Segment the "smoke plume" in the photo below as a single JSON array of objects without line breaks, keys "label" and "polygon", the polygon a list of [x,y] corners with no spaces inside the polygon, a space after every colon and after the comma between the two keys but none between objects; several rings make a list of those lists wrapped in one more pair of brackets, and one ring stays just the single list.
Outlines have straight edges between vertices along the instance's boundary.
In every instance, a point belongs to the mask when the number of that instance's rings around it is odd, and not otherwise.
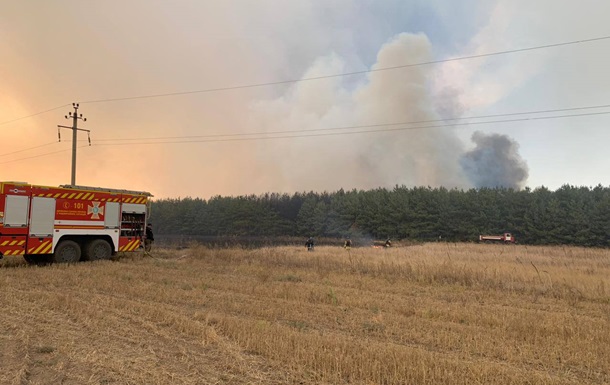
[{"label": "smoke plume", "polygon": [[483,187],[502,187],[518,189],[522,187],[527,180],[528,176],[528,167],[518,152],[518,144],[507,136],[498,134],[485,134],[478,131],[473,134],[472,139],[476,146],[473,150],[465,153],[461,159],[461,164],[467,176],[474,186],[478,188]]},{"label": "smoke plume", "polygon": [[[445,89],[439,94],[433,91],[429,81],[434,71],[427,66],[412,67],[391,71],[374,71],[401,63],[417,63],[431,60],[431,45],[426,35],[401,33],[379,48],[376,62],[365,80],[357,84],[350,84],[344,79],[326,79],[322,82],[310,81],[297,83],[285,94],[274,100],[259,101],[253,108],[254,116],[252,120],[260,124],[259,130],[278,131],[293,130],[301,133],[305,130],[373,124],[378,126],[362,129],[324,131],[323,136],[287,141],[270,153],[266,147],[260,149],[260,156],[274,183],[281,179],[281,189],[291,191],[391,187],[396,185],[462,188],[489,186],[519,187],[527,179],[527,168],[518,155],[516,144],[505,136],[476,134],[473,139],[478,145],[474,151],[464,154],[464,145],[453,129],[446,127],[432,127],[429,123],[420,128],[410,122],[435,120],[448,115],[455,117],[463,112],[458,100],[459,92],[454,89]],[[326,74],[352,71],[337,54],[317,59],[303,77],[310,78]],[[379,128],[380,123],[404,123]],[[384,132],[354,134],[355,132],[379,130]]]},{"label": "smoke plume", "polygon": [[[400,63],[415,63],[431,60],[431,45],[425,34],[399,34],[382,46],[377,55],[377,59],[366,79],[357,84],[349,83],[349,79],[326,79],[322,82],[300,82],[276,100],[259,101],[253,108],[255,121],[268,131],[290,130],[301,131],[321,128],[404,123],[400,125],[331,131],[334,135],[286,141],[282,147],[276,147],[272,153],[261,147],[260,155],[269,170],[282,180],[282,189],[291,191],[389,187],[396,185],[456,186],[461,187],[469,186],[459,165],[459,158],[463,151],[462,144],[453,132],[444,128],[418,128],[408,122],[438,119],[429,85],[430,70],[423,67],[414,67],[393,71],[373,71],[380,68],[390,67]],[[339,55],[333,54],[318,59],[305,74],[304,78],[351,71]],[[383,132],[353,134],[357,131],[369,131],[391,129]]]}]

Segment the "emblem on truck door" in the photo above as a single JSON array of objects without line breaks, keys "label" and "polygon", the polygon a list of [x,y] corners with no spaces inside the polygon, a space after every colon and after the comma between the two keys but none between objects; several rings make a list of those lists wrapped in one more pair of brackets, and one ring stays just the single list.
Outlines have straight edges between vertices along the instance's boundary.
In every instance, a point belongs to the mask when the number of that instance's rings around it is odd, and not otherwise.
[{"label": "emblem on truck door", "polygon": [[87,209],[87,214],[91,214],[91,219],[100,219],[100,215],[104,215],[104,207],[100,207],[100,202],[92,202],[92,206],[88,206]]}]

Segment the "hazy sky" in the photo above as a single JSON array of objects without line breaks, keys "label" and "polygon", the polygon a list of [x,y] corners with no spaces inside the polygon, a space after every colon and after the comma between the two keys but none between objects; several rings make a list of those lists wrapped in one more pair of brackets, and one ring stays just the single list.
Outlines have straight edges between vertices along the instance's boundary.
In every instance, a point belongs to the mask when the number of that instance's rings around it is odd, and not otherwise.
[{"label": "hazy sky", "polygon": [[[465,125],[485,119],[449,120],[466,117],[610,105],[610,39],[536,50],[382,71],[390,67],[610,36],[607,20],[610,2],[595,0],[334,0],[246,0],[14,1],[0,0],[0,141],[0,180],[18,180],[38,184],[56,185],[70,183],[71,131],[63,129],[58,143],[57,124],[72,125],[66,116],[72,102],[80,102],[80,112],[88,119],[78,125],[91,131],[92,146],[87,146],[86,135],[80,132],[76,184],[150,191],[157,197],[232,195],[385,187],[397,185],[461,187],[501,184],[519,188],[545,186],[554,189],[564,184],[610,186],[609,114]],[[610,107],[486,119],[491,121],[610,112]],[[209,92],[188,92],[314,78],[322,79]],[[405,122],[430,121],[417,130]],[[360,74],[337,77],[326,76],[352,72]]]}]

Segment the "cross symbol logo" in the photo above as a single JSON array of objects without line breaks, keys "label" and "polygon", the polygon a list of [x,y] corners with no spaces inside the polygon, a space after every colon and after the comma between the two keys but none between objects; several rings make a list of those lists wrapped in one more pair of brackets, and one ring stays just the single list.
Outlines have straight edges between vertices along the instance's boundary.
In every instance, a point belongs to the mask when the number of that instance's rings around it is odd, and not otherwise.
[{"label": "cross symbol logo", "polygon": [[100,215],[104,215],[104,207],[100,207],[100,202],[92,202],[92,206],[88,206],[87,211],[88,214],[91,214],[91,219],[100,219]]}]

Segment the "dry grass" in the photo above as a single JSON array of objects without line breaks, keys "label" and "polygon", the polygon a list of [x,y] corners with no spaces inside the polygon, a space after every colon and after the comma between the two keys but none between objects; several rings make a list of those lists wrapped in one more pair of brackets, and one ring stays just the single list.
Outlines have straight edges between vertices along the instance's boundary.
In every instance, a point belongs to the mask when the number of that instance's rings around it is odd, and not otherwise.
[{"label": "dry grass", "polygon": [[193,248],[179,251],[157,250],[155,258],[133,255],[114,261],[31,268],[15,257],[0,262],[0,384],[439,384],[610,384],[610,250],[576,248],[449,244],[440,243],[388,249],[319,247],[313,252],[287,247],[252,250]]}]

